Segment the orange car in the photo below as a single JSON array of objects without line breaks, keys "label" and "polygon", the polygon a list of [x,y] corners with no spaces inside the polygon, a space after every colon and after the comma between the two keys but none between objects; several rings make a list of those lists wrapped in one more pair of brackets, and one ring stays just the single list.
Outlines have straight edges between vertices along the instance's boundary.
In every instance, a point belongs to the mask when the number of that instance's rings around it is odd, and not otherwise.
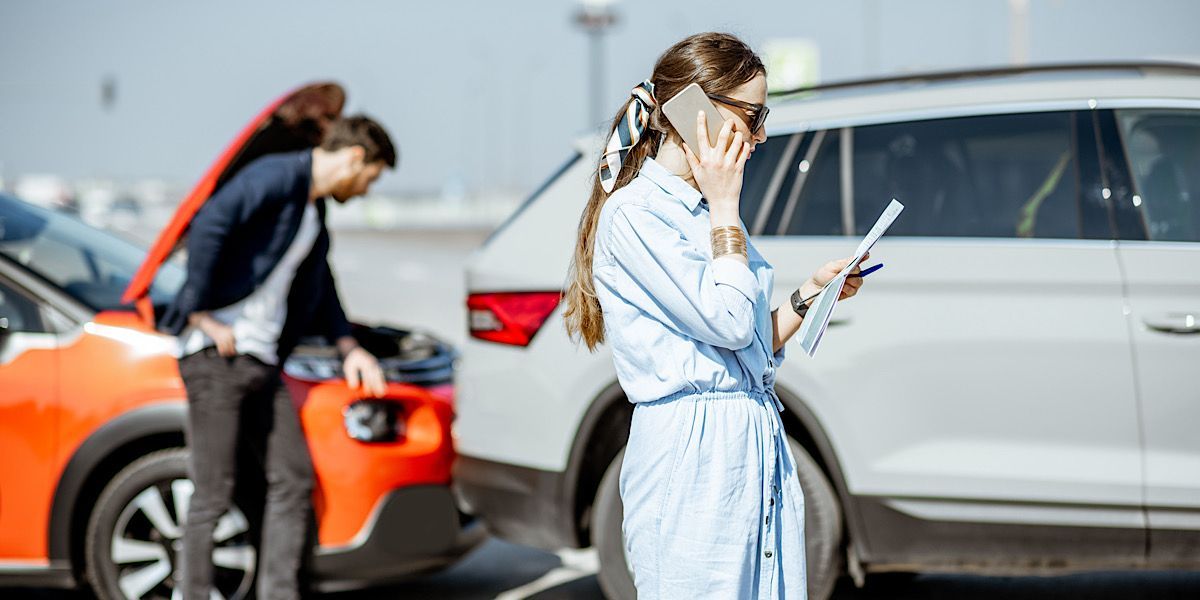
[{"label": "orange car", "polygon": [[[0,585],[90,586],[101,598],[169,598],[173,596],[181,527],[191,493],[184,440],[185,394],[171,350],[174,339],[154,331],[153,312],[182,284],[182,269],[165,259],[169,251],[147,259],[144,250],[69,217],[0,194]],[[453,349],[428,336],[398,329],[356,327],[356,337],[379,358],[388,375],[388,394],[382,399],[360,399],[342,380],[335,350],[325,345],[302,345],[285,365],[285,377],[300,413],[316,471],[314,546],[309,572],[318,590],[361,586],[446,566],[482,540],[482,529],[459,515],[450,492]],[[236,507],[221,519],[214,535],[217,588],[222,598],[243,598],[253,587],[263,476],[247,464]],[[198,185],[219,180],[261,127],[265,112]],[[147,282],[134,305],[122,299],[131,281]],[[176,245],[167,235],[155,248]]]}]

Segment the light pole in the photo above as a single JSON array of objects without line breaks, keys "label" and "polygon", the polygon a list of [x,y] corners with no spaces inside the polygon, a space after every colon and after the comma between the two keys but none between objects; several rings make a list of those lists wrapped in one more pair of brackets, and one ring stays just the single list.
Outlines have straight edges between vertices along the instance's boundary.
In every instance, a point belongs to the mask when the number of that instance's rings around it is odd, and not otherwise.
[{"label": "light pole", "polygon": [[589,121],[589,127],[594,127],[605,120],[603,104],[604,100],[604,83],[605,71],[604,66],[603,35],[616,21],[616,15],[612,8],[614,0],[582,0],[582,4],[575,16],[575,22],[583,27],[589,38]]},{"label": "light pole", "polygon": [[101,82],[100,95],[100,103],[102,108],[106,111],[111,112],[115,106],[117,99],[117,81],[115,75],[110,73],[104,76]]},{"label": "light pole", "polygon": [[1009,16],[1010,24],[1009,37],[1010,63],[1019,66],[1029,64],[1029,13],[1030,5],[1029,0],[1009,0]]}]

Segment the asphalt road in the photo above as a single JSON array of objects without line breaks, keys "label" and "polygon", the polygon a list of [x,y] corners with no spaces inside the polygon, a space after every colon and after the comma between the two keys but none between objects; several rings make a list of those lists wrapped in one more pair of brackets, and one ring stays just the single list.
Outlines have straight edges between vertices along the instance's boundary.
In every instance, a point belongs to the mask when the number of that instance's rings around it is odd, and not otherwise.
[{"label": "asphalt road", "polygon": [[[447,571],[384,587],[322,595],[329,600],[399,600],[404,599],[489,600],[602,600],[603,596],[595,576],[596,560],[592,551],[568,551],[552,554],[495,540],[490,540]],[[841,582],[832,600],[1195,600],[1200,598],[1200,573],[1166,572],[1138,573],[1116,572],[1044,577],[990,577],[939,575],[882,575],[869,578],[866,589],[856,589],[848,579]],[[85,600],[86,595],[56,590],[0,589],[0,598],[18,600]]]},{"label": "asphalt road", "polygon": [[[556,555],[492,540],[455,566],[442,573],[402,584],[355,592],[328,595],[339,600],[389,600],[405,598],[487,599],[510,600],[602,600],[603,596],[595,576],[595,555],[589,551],[566,551]],[[1163,572],[1149,573],[1118,572],[1082,574],[1051,577],[987,577],[952,575],[882,575],[869,577],[866,588],[857,589],[849,579],[843,579],[835,593],[833,600],[1121,600],[1195,600],[1200,598],[1200,573]]]}]

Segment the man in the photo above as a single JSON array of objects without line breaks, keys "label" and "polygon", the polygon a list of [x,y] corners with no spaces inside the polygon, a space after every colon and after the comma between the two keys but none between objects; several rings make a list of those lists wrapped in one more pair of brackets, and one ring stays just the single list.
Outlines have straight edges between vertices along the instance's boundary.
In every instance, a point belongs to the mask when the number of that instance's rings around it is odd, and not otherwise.
[{"label": "man", "polygon": [[328,262],[329,235],[324,222],[326,196],[342,203],[365,193],[385,168],[395,168],[396,151],[383,127],[360,115],[332,122],[320,147],[296,152],[267,155],[250,163],[225,183],[201,208],[189,226],[187,280],[159,323],[162,329],[179,337],[179,369],[189,398],[188,442],[191,449],[190,475],[195,486],[185,528],[181,584],[186,600],[208,600],[213,579],[212,538],[217,520],[232,506],[239,456],[261,452],[267,487],[259,565],[258,598],[298,598],[300,567],[304,555],[313,483],[312,463],[296,409],[280,378],[282,364],[303,335],[322,335],[335,343],[343,358],[348,384],[376,397],[385,393],[385,380],[377,360],[355,342],[338,296]]}]

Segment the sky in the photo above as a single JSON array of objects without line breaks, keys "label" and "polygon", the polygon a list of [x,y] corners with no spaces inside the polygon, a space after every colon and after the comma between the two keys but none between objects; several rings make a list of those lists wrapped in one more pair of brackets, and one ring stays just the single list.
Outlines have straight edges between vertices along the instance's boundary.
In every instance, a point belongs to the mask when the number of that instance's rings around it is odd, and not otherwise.
[{"label": "sky", "polygon": [[[307,81],[334,79],[348,88],[348,112],[364,112],[384,123],[400,146],[401,166],[379,182],[379,191],[418,194],[459,187],[473,193],[532,189],[572,152],[572,141],[602,125],[589,117],[588,39],[572,19],[581,3],[565,0],[453,1],[432,2],[345,0],[320,3],[296,0],[173,2],[135,0],[6,0],[0,4],[0,176],[8,179],[31,173],[55,173],[69,178],[158,179],[185,185],[195,180],[235,133],[267,102]],[[604,39],[605,76],[600,80],[604,113],[613,113],[666,47],[688,34],[710,30],[736,33],[757,49],[770,40],[803,38],[817,44],[821,81],[924,70],[1007,64],[1012,58],[1010,0],[688,0],[618,0],[613,7],[619,20]],[[1028,0],[1027,38],[1029,62],[1155,58],[1200,61],[1200,2],[1189,0]],[[116,82],[111,106],[101,101],[104,81]]]}]

